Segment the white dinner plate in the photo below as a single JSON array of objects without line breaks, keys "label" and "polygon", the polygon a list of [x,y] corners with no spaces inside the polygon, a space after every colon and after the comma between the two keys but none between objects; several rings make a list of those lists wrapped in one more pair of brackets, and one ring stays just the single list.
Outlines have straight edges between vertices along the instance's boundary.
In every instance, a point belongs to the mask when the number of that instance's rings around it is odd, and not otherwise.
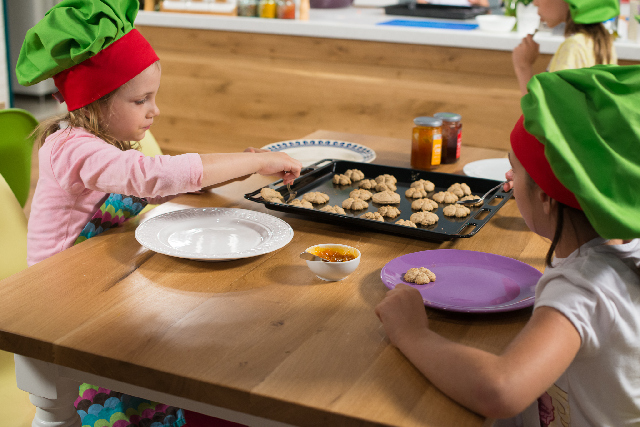
[{"label": "white dinner plate", "polygon": [[271,215],[250,210],[227,208],[192,208],[167,213],[151,218],[138,226],[134,235],[139,243],[152,251],[171,256],[198,260],[219,261],[251,257],[268,253],[281,248],[290,242],[294,234],[292,228],[284,221]]},{"label": "white dinner plate", "polygon": [[470,162],[463,167],[463,172],[468,176],[504,181],[506,172],[511,169],[510,163],[507,158],[496,158],[494,159],[487,159]]},{"label": "white dinner plate", "polygon": [[281,151],[300,161],[304,167],[308,166],[318,161],[325,159],[344,160],[360,162],[371,162],[375,159],[376,155],[375,151],[365,146],[350,142],[343,141],[315,139],[313,140],[294,140],[278,142],[267,145],[261,148],[272,151]]}]

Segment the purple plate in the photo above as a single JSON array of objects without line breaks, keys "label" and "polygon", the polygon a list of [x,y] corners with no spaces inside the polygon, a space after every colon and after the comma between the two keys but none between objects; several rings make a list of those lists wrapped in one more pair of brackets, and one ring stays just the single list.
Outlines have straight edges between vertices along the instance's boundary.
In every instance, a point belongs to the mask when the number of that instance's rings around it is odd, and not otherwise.
[{"label": "purple plate", "polygon": [[[485,313],[510,311],[531,306],[534,302],[535,286],[541,276],[538,270],[525,263],[506,257],[493,254],[466,250],[442,249],[410,253],[391,260],[381,269],[381,279],[389,289],[393,289],[397,283],[405,283],[419,290],[426,306],[446,310],[460,312],[476,312]],[[403,277],[407,270],[416,267],[427,267],[437,276],[437,281],[423,285],[418,285],[404,281]]]}]

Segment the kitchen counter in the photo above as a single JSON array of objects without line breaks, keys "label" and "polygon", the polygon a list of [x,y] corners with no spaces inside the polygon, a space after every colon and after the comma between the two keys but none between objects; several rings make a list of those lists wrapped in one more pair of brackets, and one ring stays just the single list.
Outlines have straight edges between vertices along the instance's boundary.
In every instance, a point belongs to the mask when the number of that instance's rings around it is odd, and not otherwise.
[{"label": "kitchen counter", "polygon": [[[136,21],[137,25],[208,30],[213,30],[267,34],[396,43],[510,51],[519,44],[522,35],[515,32],[505,33],[492,33],[477,29],[466,30],[379,25],[395,19],[411,21],[435,21],[457,23],[475,23],[474,19],[465,21],[425,19],[388,15],[384,14],[384,9],[375,7],[350,7],[339,9],[311,9],[309,21],[268,19],[165,12],[150,12],[140,11]],[[619,40],[614,43],[620,60],[640,61],[640,44],[624,40]],[[547,31],[542,31],[535,35],[542,54],[553,54],[564,38]]]}]

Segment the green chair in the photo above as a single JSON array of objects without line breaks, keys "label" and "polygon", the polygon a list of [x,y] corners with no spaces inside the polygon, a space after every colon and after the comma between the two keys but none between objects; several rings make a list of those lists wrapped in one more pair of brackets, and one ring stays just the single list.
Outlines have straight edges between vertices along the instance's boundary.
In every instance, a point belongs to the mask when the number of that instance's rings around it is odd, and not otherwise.
[{"label": "green chair", "polygon": [[0,110],[0,172],[23,208],[29,195],[31,176],[31,160],[33,145],[33,139],[30,135],[38,124],[38,120],[26,110],[13,108]]}]

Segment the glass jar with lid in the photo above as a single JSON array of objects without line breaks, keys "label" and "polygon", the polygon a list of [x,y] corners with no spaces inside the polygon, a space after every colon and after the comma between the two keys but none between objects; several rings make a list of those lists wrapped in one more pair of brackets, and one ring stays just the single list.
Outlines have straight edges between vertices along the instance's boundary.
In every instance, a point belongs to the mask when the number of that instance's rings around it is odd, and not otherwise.
[{"label": "glass jar with lid", "polygon": [[237,5],[237,15],[247,17],[257,17],[258,6],[259,0],[238,0]]},{"label": "glass jar with lid", "polygon": [[434,114],[433,116],[442,120],[442,148],[441,163],[445,164],[457,162],[460,157],[461,149],[461,115],[454,113],[443,112]]},{"label": "glass jar with lid", "polygon": [[260,0],[258,6],[258,16],[262,18],[276,18],[276,0]]},{"label": "glass jar with lid", "polygon": [[277,18],[282,19],[296,19],[296,7],[295,0],[276,0],[277,10],[276,9]]},{"label": "glass jar with lid", "polygon": [[412,168],[424,170],[430,170],[437,166],[441,163],[442,129],[442,120],[434,117],[421,116],[414,119],[415,128],[413,127],[411,157],[411,164]]}]

